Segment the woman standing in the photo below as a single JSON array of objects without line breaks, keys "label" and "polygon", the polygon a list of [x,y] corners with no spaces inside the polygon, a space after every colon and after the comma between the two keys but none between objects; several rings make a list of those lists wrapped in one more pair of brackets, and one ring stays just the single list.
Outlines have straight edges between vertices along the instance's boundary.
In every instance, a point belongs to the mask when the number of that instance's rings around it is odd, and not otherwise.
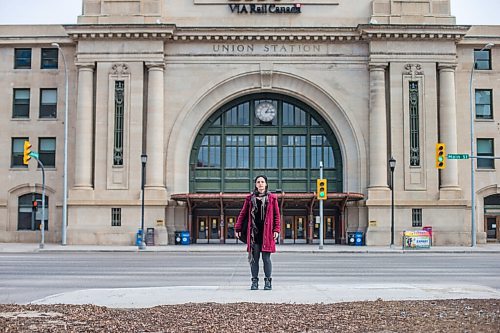
[{"label": "woman standing", "polygon": [[268,192],[267,176],[260,175],[255,178],[255,188],[252,194],[248,195],[240,212],[235,227],[237,237],[240,238],[242,229],[243,221],[248,220],[246,242],[252,277],[251,290],[258,290],[259,261],[262,254],[263,265],[264,264],[265,282],[264,290],[272,290],[272,265],[270,255],[276,251],[275,242],[278,238],[280,230],[280,213],[278,203],[277,196]]}]

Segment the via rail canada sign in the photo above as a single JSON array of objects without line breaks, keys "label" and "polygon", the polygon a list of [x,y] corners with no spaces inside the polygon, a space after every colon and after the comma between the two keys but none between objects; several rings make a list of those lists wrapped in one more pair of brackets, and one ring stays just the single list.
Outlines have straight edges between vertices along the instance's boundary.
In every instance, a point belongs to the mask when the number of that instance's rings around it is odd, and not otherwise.
[{"label": "via rail canada sign", "polygon": [[253,4],[230,4],[228,5],[232,13],[241,14],[265,14],[269,13],[274,14],[297,14],[301,13],[301,4],[295,3],[296,4],[286,5],[262,4],[261,5]]}]

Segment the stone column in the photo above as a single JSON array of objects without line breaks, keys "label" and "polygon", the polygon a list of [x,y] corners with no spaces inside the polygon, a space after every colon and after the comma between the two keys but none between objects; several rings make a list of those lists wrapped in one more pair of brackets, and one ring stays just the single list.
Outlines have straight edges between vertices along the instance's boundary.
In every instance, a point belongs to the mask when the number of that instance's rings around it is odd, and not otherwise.
[{"label": "stone column", "polygon": [[[457,121],[455,87],[455,64],[451,64],[439,63],[438,67],[440,75],[440,97],[440,103],[439,108],[440,112],[439,117],[440,142],[445,143],[447,153],[458,153],[457,132]],[[445,169],[441,171],[441,189],[452,188],[458,189],[458,164],[456,160],[447,160]]]},{"label": "stone column", "polygon": [[93,140],[93,90],[94,63],[77,63],[78,73],[77,111],[76,116],[76,133],[75,156],[75,188],[86,189],[91,189],[93,185],[92,182],[92,172],[93,152],[92,148]]},{"label": "stone column", "polygon": [[369,126],[369,155],[370,159],[369,164],[370,188],[387,188],[387,170],[388,166],[387,155],[387,127],[386,104],[385,74],[386,64],[370,64],[370,103]]},{"label": "stone column", "polygon": [[146,187],[150,188],[165,189],[164,180],[164,116],[164,64],[159,62],[147,63],[148,71],[147,124],[147,154],[148,156],[146,178]]}]

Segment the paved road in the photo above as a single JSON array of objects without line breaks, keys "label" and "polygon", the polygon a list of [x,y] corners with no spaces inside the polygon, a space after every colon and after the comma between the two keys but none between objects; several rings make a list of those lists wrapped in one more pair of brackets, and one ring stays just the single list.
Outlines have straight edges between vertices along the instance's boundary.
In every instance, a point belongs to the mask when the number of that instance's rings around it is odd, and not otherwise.
[{"label": "paved road", "polygon": [[[101,253],[97,252],[83,253],[43,253],[0,253],[0,303],[28,303],[55,294],[66,293],[71,301],[63,298],[49,298],[54,302],[75,302],[78,297],[85,303],[93,302],[98,296],[111,298],[110,290],[116,293],[117,288],[157,288],[153,289],[135,289],[140,295],[164,293],[184,292],[177,300],[163,301],[169,303],[182,300],[194,301],[203,299],[203,293],[213,296],[216,289],[223,302],[228,297],[248,297],[249,271],[245,253]],[[492,294],[494,298],[500,298],[500,253],[439,254],[435,253],[388,254],[324,253],[280,253],[273,255],[274,301],[299,301],[307,299],[314,293],[317,300],[324,301],[320,296],[326,293],[359,293],[360,297],[367,295],[368,289],[383,289],[387,292],[406,293],[416,286],[420,293],[422,289],[452,287],[470,294]],[[297,298],[285,298],[292,293],[297,293]],[[245,295],[238,295],[235,290],[245,291]],[[96,291],[81,291],[89,289],[101,289]],[[229,294],[224,296],[224,290]]]}]

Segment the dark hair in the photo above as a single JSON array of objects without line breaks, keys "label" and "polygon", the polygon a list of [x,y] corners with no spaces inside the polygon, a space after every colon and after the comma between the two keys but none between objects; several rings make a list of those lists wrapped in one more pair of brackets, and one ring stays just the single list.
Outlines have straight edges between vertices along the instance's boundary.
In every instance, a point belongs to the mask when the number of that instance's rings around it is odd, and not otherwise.
[{"label": "dark hair", "polygon": [[[268,180],[266,176],[264,175],[259,175],[254,178],[254,186],[258,178],[263,178],[265,180],[266,184],[266,188],[265,189],[267,193],[268,187]],[[254,189],[254,193],[258,193],[257,187],[255,185]]]}]

